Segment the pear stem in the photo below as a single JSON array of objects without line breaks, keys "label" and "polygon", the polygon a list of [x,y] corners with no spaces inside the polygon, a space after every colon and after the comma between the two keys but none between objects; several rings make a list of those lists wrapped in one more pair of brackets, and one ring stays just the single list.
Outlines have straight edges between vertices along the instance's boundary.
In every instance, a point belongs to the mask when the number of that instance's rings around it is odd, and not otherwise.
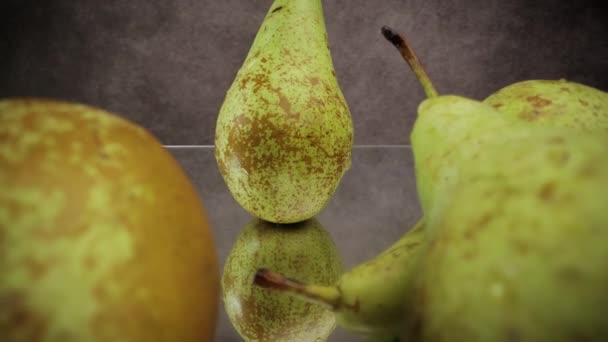
[{"label": "pear stem", "polygon": [[395,46],[408,64],[416,76],[423,88],[428,98],[438,97],[438,94],[417,56],[412,48],[403,37],[403,36],[396,32],[391,28],[387,26],[383,26],[381,30],[384,37]]},{"label": "pear stem", "polygon": [[338,309],[341,305],[342,301],[340,290],[334,286],[325,286],[305,284],[296,280],[290,279],[276,272],[263,268],[256,271],[253,283],[259,287],[286,292],[307,299],[313,303],[325,305],[334,310]]}]

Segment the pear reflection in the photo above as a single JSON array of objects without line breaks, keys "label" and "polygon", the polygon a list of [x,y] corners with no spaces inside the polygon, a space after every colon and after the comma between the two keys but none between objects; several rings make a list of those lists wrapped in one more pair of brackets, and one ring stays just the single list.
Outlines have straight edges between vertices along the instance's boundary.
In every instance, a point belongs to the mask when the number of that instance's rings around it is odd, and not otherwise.
[{"label": "pear reflection", "polygon": [[253,280],[256,270],[260,268],[268,268],[303,281],[327,285],[334,284],[338,279],[342,270],[342,264],[334,242],[318,220],[314,218],[303,222],[292,224],[277,224],[255,219],[248,223],[239,235],[228,256],[222,277],[223,301],[227,313],[233,326],[246,341],[323,341],[329,336],[335,327],[335,315],[323,307],[280,292],[267,290],[253,285]]}]

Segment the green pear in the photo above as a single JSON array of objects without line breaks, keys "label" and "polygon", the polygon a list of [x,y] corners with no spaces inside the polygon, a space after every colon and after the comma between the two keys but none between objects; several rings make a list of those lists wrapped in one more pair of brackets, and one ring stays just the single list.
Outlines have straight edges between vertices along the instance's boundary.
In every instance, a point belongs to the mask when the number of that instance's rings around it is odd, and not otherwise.
[{"label": "green pear", "polygon": [[[501,137],[504,130],[513,127],[520,127],[524,124],[512,117],[505,116],[495,110],[491,106],[457,96],[445,96],[430,98],[419,106],[417,118],[411,136],[417,187],[424,216],[428,215],[436,201],[441,198],[443,189],[446,184],[454,183],[459,176],[459,168],[449,166],[459,164],[462,160],[479,153],[483,150],[485,141]],[[448,113],[436,115],[442,119],[427,119],[426,108],[441,108],[445,106],[454,107]],[[460,147],[466,145],[466,150]],[[465,115],[467,120],[462,120]]]},{"label": "green pear", "polygon": [[303,280],[325,285],[332,284],[337,280],[342,270],[341,263],[336,247],[329,234],[316,219],[289,225],[281,225],[255,219],[246,226],[237,239],[230,252],[225,265],[221,281],[223,292],[222,296],[225,309],[234,327],[246,341],[325,341],[335,327],[335,319],[332,312],[320,306],[298,300],[283,293],[266,291],[250,286],[258,268],[271,268]]},{"label": "green pear", "polygon": [[[440,194],[441,184],[452,182],[458,176],[457,169],[443,167],[455,163],[469,155],[476,155],[482,147],[485,139],[491,139],[504,129],[513,125],[521,126],[522,122],[512,116],[502,115],[492,107],[488,105],[480,105],[475,102],[456,96],[444,96],[438,97],[436,90],[414,51],[404,39],[390,28],[386,26],[382,28],[383,36],[397,48],[416,76],[429,99],[449,106],[454,106],[454,110],[450,111],[450,115],[442,116],[440,120],[421,120],[422,112],[422,103],[419,109],[419,114],[411,134],[411,143],[414,156],[417,190],[422,209],[425,216],[431,210],[431,205]],[[470,126],[477,126],[485,128],[474,130]],[[460,115],[467,115],[467,120],[462,120]],[[465,143],[468,149],[458,148]]]},{"label": "green pear", "polygon": [[[420,259],[419,273],[405,306],[409,310],[403,331],[403,340],[434,341],[607,341],[608,327],[605,323],[608,311],[608,250],[605,246],[608,242],[608,135],[599,133],[585,133],[563,128],[523,125],[495,133],[496,139],[487,139],[476,154],[459,153],[463,158],[456,164],[445,164],[442,168],[450,168],[456,179],[441,185],[440,196],[425,219],[430,231],[428,249]],[[419,118],[420,128],[428,124],[438,128],[444,117],[460,116],[462,121],[467,121],[475,106],[479,106],[479,114],[486,105],[471,100],[441,97],[424,101],[420,107]],[[470,102],[471,112],[461,112],[461,102]],[[440,143],[437,147],[439,156],[447,145]],[[470,129],[485,129],[476,123]],[[465,142],[460,148],[464,150],[468,148]]]},{"label": "green pear", "polygon": [[[476,154],[484,139],[491,138],[505,126],[526,124],[557,127],[567,127],[577,131],[593,131],[608,132],[608,93],[588,86],[563,80],[552,81],[546,80],[530,80],[516,83],[506,87],[493,94],[483,101],[505,117],[498,118],[496,111],[489,111],[484,107],[474,106],[482,112],[487,112],[488,118],[477,117],[487,129],[473,134],[468,130],[459,128],[447,131],[432,126],[416,129],[416,123],[411,135],[412,145],[416,161],[417,188],[423,212],[427,212],[437,192],[437,183],[451,181],[453,174],[438,174],[436,161],[451,163],[463,157],[454,152],[454,147],[466,142],[469,148],[459,152],[470,155]],[[429,98],[437,98],[437,92],[414,51],[400,35],[396,34],[388,27],[383,27],[383,35],[396,46],[413,71]],[[445,155],[431,157],[429,150],[436,151],[435,146],[427,142],[445,138],[446,148]],[[470,102],[453,101],[455,106],[469,106]],[[457,119],[448,125],[464,125]],[[460,110],[467,111],[466,107]]]},{"label": "green pear", "polygon": [[503,88],[486,98],[483,102],[492,106],[500,112],[534,124],[545,125],[563,126],[585,131],[598,130],[603,130],[608,133],[608,93],[592,87],[563,79],[561,80],[529,80],[515,83]]},{"label": "green pear", "polygon": [[[430,83],[425,83],[424,88],[431,97],[420,104],[412,138],[418,177],[426,180],[422,188],[428,194],[424,220],[395,243],[411,246],[407,251],[396,256],[397,262],[388,257],[395,245],[371,261],[373,272],[365,272],[367,263],[353,269],[348,277],[329,287],[297,281],[268,270],[260,270],[255,283],[261,286],[284,291],[311,301],[321,301],[337,312],[337,323],[347,329],[385,339],[399,334],[402,341],[599,341],[608,341],[608,326],[604,323],[608,313],[608,228],[608,135],[599,130],[586,132],[556,125],[531,125],[514,116],[504,115],[490,105],[458,96],[438,96]],[[402,38],[386,27],[384,34],[403,52],[410,49]],[[384,328],[376,323],[384,321],[389,322]],[[401,324],[395,328],[394,320],[400,320]],[[395,261],[403,267],[391,267]],[[410,50],[403,55],[414,56]]]},{"label": "green pear", "polygon": [[287,277],[275,269],[259,269],[253,283],[259,287],[280,290],[299,296],[311,302],[321,304],[335,312],[337,324],[349,331],[379,338],[390,338],[398,335],[403,322],[404,308],[404,303],[408,294],[405,287],[412,283],[413,270],[417,264],[417,260],[426,239],[423,222],[419,221],[412,229],[384,251],[374,258],[357,266],[345,273],[333,284],[324,286],[317,283],[305,283],[298,277],[298,281]]},{"label": "green pear", "polygon": [[515,116],[504,115],[487,104],[456,96],[440,96],[426,100],[420,105],[412,139],[416,165],[422,178],[430,177],[435,186],[426,202],[425,221],[430,232],[428,246],[421,261],[413,290],[407,300],[402,340],[439,341],[605,341],[608,337],[605,318],[608,313],[608,249],[604,248],[608,240],[608,191],[608,137],[603,130],[582,131],[551,125],[530,125]]},{"label": "green pear", "polygon": [[242,207],[254,216],[276,223],[293,223],[313,217],[323,208],[335,191],[345,171],[350,167],[353,138],[352,121],[348,107],[337,81],[331,58],[324,21],[321,0],[275,0],[270,9],[236,78],[228,91],[218,117],[215,136],[216,156],[219,168],[233,196]]}]

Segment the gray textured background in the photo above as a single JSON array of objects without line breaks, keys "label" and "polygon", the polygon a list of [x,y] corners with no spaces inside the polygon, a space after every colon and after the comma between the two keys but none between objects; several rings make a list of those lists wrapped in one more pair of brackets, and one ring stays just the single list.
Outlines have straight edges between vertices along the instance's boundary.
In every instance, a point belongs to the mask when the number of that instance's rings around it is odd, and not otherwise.
[{"label": "gray textured background", "polygon": [[[229,0],[217,1],[183,0],[164,1],[152,0],[46,0],[0,0],[0,96],[44,96],[89,103],[121,114],[148,128],[166,144],[212,144],[216,117],[225,93],[242,62],[270,4],[271,0]],[[353,115],[356,144],[406,144],[417,106],[423,97],[422,91],[396,51],[378,33],[385,23],[406,34],[418,53],[440,92],[460,94],[479,99],[512,82],[534,78],[567,78],[608,90],[608,13],[593,6],[596,2],[581,0],[506,1],[370,0],[326,0],[324,4],[326,21],[337,75]]]}]

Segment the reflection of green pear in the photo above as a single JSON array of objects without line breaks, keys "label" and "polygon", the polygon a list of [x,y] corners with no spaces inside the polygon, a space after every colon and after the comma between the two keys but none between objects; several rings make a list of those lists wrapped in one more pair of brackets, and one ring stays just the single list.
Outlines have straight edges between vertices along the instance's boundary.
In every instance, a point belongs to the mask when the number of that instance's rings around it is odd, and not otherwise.
[{"label": "reflection of green pear", "polygon": [[525,121],[542,125],[563,126],[585,131],[598,130],[608,131],[608,93],[585,85],[564,80],[529,80],[515,83],[499,90],[487,98],[483,102],[492,106],[502,113],[508,115],[513,116]]},{"label": "reflection of green pear", "polygon": [[285,294],[265,291],[251,286],[257,268],[271,268],[300,279],[325,285],[335,283],[341,272],[341,263],[335,246],[329,234],[316,219],[289,225],[279,225],[255,219],[246,226],[237,239],[227,259],[222,278],[223,300],[226,311],[233,325],[242,337],[248,341],[321,341],[326,339],[335,328],[335,318],[331,312],[319,306],[298,300]]},{"label": "reflection of green pear", "polygon": [[335,284],[327,286],[311,283],[302,283],[298,275],[297,281],[287,278],[283,274],[277,273],[275,269],[263,269],[259,270],[254,281],[257,286],[281,290],[302,296],[314,302],[324,304],[335,312],[338,325],[352,332],[380,337],[391,337],[397,335],[403,321],[404,309],[403,304],[406,300],[407,293],[406,288],[411,282],[418,256],[423,249],[423,244],[425,237],[424,227],[421,220],[417,225],[396,242],[379,255],[343,274]]},{"label": "reflection of green pear", "polygon": [[321,210],[333,194],[346,170],[350,167],[353,131],[349,109],[337,82],[331,59],[320,0],[275,0],[268,13],[243,64],[226,96],[218,117],[215,136],[216,158],[221,172],[232,194],[241,206],[253,215],[268,221],[280,223],[293,223],[311,218]]}]

